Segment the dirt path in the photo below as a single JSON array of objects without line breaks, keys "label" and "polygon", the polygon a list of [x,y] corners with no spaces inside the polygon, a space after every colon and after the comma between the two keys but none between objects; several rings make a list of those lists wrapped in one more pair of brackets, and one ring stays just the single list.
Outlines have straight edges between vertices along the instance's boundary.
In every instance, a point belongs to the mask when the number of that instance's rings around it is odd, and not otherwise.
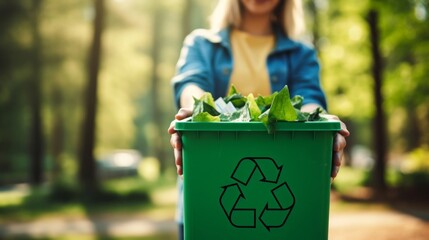
[{"label": "dirt path", "polygon": [[403,240],[407,239],[418,240],[429,240],[429,222],[410,215],[405,214],[392,211],[387,212],[383,211],[376,211],[374,212],[335,213],[331,214],[330,222],[329,237],[330,240],[361,240],[366,239],[389,240]]}]

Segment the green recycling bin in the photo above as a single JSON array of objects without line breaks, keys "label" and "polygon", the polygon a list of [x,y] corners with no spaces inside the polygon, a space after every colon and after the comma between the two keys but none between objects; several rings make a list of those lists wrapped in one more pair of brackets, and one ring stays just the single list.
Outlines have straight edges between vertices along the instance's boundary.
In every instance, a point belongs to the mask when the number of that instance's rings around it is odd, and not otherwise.
[{"label": "green recycling bin", "polygon": [[282,122],[276,123],[274,132],[269,134],[266,127],[261,122],[200,122],[178,121],[174,127],[181,133],[183,148],[184,198],[184,235],[186,240],[236,240],[240,239],[253,240],[295,239],[304,240],[328,239],[330,192],[330,178],[332,163],[332,147],[335,134],[340,128],[340,123],[336,121],[304,122]]}]

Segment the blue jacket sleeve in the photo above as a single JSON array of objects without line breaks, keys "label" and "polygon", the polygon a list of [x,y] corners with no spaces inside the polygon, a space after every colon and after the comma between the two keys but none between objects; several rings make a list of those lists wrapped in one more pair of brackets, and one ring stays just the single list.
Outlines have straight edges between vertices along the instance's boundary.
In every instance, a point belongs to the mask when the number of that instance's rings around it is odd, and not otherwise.
[{"label": "blue jacket sleeve", "polygon": [[199,87],[203,90],[208,92],[212,92],[214,87],[209,78],[210,75],[209,62],[211,58],[208,54],[211,52],[203,48],[209,48],[211,43],[202,36],[202,30],[196,30],[187,36],[184,42],[176,68],[176,73],[172,80],[175,102],[177,107],[180,108],[180,97],[186,85],[191,84],[197,85]]},{"label": "blue jacket sleeve", "polygon": [[294,60],[292,62],[293,72],[291,84],[291,96],[300,95],[304,97],[304,101],[303,104],[315,103],[327,110],[327,105],[325,95],[321,87],[320,82],[320,67],[316,52],[314,49],[304,45],[302,47],[297,49],[297,54],[291,58]]}]

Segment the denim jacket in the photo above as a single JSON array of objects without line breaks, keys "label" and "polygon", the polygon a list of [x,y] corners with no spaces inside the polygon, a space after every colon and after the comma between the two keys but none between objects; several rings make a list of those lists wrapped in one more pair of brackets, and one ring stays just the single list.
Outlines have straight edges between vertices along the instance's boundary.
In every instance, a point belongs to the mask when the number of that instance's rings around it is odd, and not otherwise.
[{"label": "denim jacket", "polygon": [[[223,97],[227,94],[230,78],[233,68],[233,59],[230,41],[230,29],[227,28],[217,33],[207,30],[199,29],[192,32],[185,40],[177,66],[177,70],[176,74],[172,80],[175,98],[176,106],[180,108],[180,96],[185,86],[190,83],[197,85],[204,91],[211,92],[214,98]],[[317,104],[326,109],[326,99],[320,85],[319,74],[319,65],[316,53],[314,49],[302,43],[291,40],[279,29],[275,27],[276,40],[275,47],[269,54],[267,61],[268,72],[269,74],[272,92],[279,91],[287,84],[292,98],[294,95],[300,95],[304,97],[304,104],[313,103]]]}]

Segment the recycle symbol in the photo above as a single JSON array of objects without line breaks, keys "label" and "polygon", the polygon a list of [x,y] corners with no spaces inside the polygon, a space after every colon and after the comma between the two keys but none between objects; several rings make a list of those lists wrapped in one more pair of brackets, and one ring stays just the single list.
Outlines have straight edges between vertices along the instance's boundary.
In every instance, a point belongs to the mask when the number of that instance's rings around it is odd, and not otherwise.
[{"label": "recycle symbol", "polygon": [[[256,228],[258,220],[269,232],[273,228],[280,228],[285,224],[295,204],[295,198],[291,190],[286,181],[279,181],[283,166],[278,166],[272,158],[250,157],[245,157],[239,161],[231,176],[235,183],[230,184],[220,187],[223,189],[219,201],[222,208],[231,225],[238,228]],[[257,188],[253,187],[253,192],[246,190],[256,184]],[[251,179],[261,176],[261,179]],[[255,198],[257,203],[253,206]],[[251,206],[245,202],[249,201]],[[265,193],[265,197],[260,195]]]}]

